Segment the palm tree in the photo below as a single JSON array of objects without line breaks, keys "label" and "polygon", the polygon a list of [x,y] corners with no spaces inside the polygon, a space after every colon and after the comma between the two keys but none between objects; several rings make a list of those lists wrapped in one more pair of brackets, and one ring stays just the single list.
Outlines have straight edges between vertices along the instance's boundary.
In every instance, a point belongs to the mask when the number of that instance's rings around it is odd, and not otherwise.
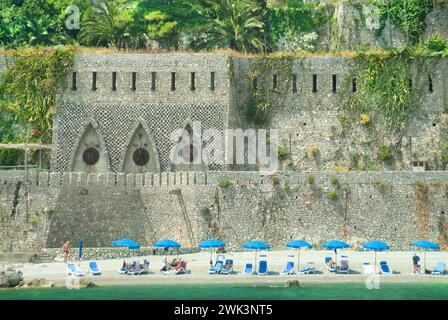
[{"label": "palm tree", "polygon": [[196,41],[195,46],[199,49],[229,48],[235,50],[245,52],[251,52],[262,51],[264,48],[264,26],[262,9],[258,2],[251,0],[198,0],[199,5],[195,7],[199,13],[208,22],[197,29],[199,35]]},{"label": "palm tree", "polygon": [[87,45],[94,45],[98,46],[103,45],[111,46],[118,49],[124,48],[130,37],[129,29],[131,29],[132,17],[128,7],[123,0],[104,0],[95,6],[94,12],[83,25],[80,32],[79,37],[80,42]]}]

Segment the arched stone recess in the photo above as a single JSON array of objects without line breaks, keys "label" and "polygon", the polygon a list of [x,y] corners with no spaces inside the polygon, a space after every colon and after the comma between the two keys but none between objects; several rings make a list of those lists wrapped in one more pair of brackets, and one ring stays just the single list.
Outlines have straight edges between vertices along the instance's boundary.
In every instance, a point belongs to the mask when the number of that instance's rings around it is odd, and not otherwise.
[{"label": "arched stone recess", "polygon": [[[175,151],[171,153],[170,164],[170,172],[189,171],[207,171],[209,167],[205,164],[208,163],[207,159],[202,159],[202,151],[204,147],[200,138],[194,130],[194,125],[192,119],[186,119],[181,127],[188,132],[190,140],[190,146],[187,146],[180,144],[181,138],[178,139],[178,147],[176,147]],[[173,157],[183,158],[184,162],[188,162],[179,164],[173,163]],[[196,163],[197,157],[201,157],[201,163]],[[201,152],[195,147],[199,145],[201,146]]]},{"label": "arched stone recess", "polygon": [[110,162],[105,142],[100,132],[98,125],[93,119],[89,119],[77,140],[77,146],[72,156],[71,170],[74,172],[85,172],[89,173],[108,172],[110,171]]},{"label": "arched stone recess", "polygon": [[154,136],[143,119],[139,119],[138,121],[131,131],[131,133],[127,140],[126,144],[127,148],[122,156],[122,160],[121,167],[123,172],[128,173],[160,172],[160,164],[159,155],[155,143]]}]

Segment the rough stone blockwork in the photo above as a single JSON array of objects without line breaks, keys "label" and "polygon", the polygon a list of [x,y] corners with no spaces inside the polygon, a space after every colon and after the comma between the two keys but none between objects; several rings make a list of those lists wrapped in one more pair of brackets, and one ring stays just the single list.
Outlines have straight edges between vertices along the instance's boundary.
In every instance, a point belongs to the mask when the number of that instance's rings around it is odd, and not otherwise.
[{"label": "rough stone blockwork", "polygon": [[[102,179],[103,175],[89,174],[86,180],[84,174],[71,173],[68,185],[63,183],[64,175],[53,173],[48,181],[48,174],[40,173],[38,184],[19,184],[2,177],[0,188],[0,251],[31,251],[46,247],[60,247],[63,242],[69,239],[76,243],[81,238],[87,247],[98,247],[109,246],[111,241],[120,238],[131,238],[147,246],[157,239],[170,238],[179,241],[186,247],[194,247],[203,239],[214,237],[222,238],[232,248],[240,248],[241,244],[252,239],[266,240],[274,247],[283,247],[286,241],[296,238],[303,238],[317,245],[332,238],[345,239],[358,249],[363,241],[375,239],[387,241],[396,249],[408,249],[408,242],[423,238],[446,244],[446,193],[448,189],[448,172],[421,173],[405,172],[340,173],[320,172],[286,173],[279,174],[276,178],[252,172],[208,172],[203,174],[192,175],[179,174],[190,179],[187,185],[176,179],[173,185],[168,178],[167,184],[155,183],[155,175],[146,174],[144,181],[134,179],[136,175],[107,174],[108,180]],[[230,180],[230,187],[222,188],[217,185],[224,179]]]}]

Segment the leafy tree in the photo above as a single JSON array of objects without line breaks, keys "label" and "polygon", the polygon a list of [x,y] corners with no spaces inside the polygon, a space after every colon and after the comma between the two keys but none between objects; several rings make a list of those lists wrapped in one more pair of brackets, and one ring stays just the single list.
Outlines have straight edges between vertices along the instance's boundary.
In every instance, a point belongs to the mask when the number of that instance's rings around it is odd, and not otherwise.
[{"label": "leafy tree", "polygon": [[256,52],[263,51],[266,47],[264,32],[264,22],[262,18],[263,9],[259,2],[252,0],[199,0],[196,7],[197,11],[206,22],[201,26],[197,28],[198,38],[195,42],[194,47],[198,49],[204,49],[227,48],[244,52]]},{"label": "leafy tree", "polygon": [[82,25],[79,37],[80,42],[87,45],[102,46],[108,46],[120,49],[127,47],[131,39],[131,26],[133,22],[133,10],[135,10],[135,6],[127,3],[123,0],[110,0],[112,1],[103,0],[97,5],[95,7],[93,12]]},{"label": "leafy tree", "polygon": [[[195,0],[190,1],[180,0],[141,0],[138,5],[137,9],[134,16],[135,21],[139,21],[139,28],[138,32],[147,34],[149,38],[156,41],[161,47],[169,49],[179,49],[183,44],[182,37],[188,35],[192,29],[198,26],[203,22],[203,18],[198,14],[195,8]],[[142,21],[145,23],[140,23]]]}]

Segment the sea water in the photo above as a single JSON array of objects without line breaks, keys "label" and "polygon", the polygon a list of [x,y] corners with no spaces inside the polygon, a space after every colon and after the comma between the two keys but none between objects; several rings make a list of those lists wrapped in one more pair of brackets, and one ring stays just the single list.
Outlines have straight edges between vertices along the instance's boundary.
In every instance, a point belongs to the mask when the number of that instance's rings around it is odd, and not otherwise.
[{"label": "sea water", "polygon": [[175,299],[196,300],[256,299],[315,300],[341,300],[360,299],[365,300],[388,299],[411,300],[439,299],[448,300],[448,282],[446,283],[385,283],[376,288],[369,287],[362,283],[304,283],[298,288],[285,288],[284,283],[274,284],[211,284],[147,285],[117,286],[105,286],[81,289],[53,288],[0,289],[0,299],[14,299],[37,300],[41,299],[60,300],[99,300],[103,299],[122,300],[171,300]]}]

